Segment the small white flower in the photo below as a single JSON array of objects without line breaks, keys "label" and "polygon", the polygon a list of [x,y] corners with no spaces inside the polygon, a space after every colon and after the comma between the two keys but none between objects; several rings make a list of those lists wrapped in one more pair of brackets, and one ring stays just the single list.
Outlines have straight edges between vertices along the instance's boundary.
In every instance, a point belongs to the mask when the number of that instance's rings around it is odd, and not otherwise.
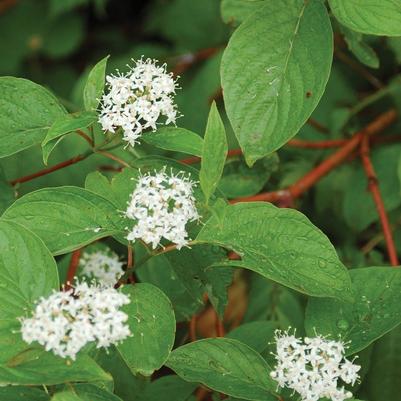
[{"label": "small white flower", "polygon": [[188,235],[186,229],[186,224],[199,218],[195,204],[195,199],[193,193],[194,182],[193,182],[181,172],[175,176],[166,174],[165,169],[153,175],[148,173],[140,177],[133,193],[126,212],[127,217],[134,220],[136,222],[127,236],[127,240],[134,241],[141,238],[146,244],[151,244],[154,250],[160,244],[162,237],[176,244],[178,249],[184,246],[188,243]]},{"label": "small white flower", "polygon": [[106,83],[107,93],[102,95],[99,116],[99,121],[104,131],[115,132],[120,126],[123,131],[123,139],[133,147],[145,129],[151,128],[155,132],[160,117],[165,117],[165,124],[175,123],[177,116],[177,108],[174,102],[175,91],[178,87],[172,73],[167,73],[165,64],[158,66],[156,60],[146,59],[145,61],[139,59],[127,74],[110,75],[106,77]]},{"label": "small white flower", "polygon": [[47,298],[39,299],[31,318],[20,318],[22,338],[28,343],[37,342],[45,347],[46,351],[51,351],[56,355],[64,358],[69,357],[75,361],[76,355],[88,342],[97,342],[97,348],[106,347],[119,342],[131,335],[127,322],[128,318],[127,314],[119,310],[124,305],[128,304],[130,300],[128,296],[119,292],[111,287],[90,286],[84,282],[76,285],[73,290],[54,292]]},{"label": "small white flower", "polygon": [[106,251],[107,250],[102,251],[98,250],[93,252],[85,252],[80,259],[80,265],[82,268],[82,273],[93,280],[104,286],[113,286],[117,283],[119,279],[124,273],[123,266],[123,262],[119,260],[119,256],[110,250]]},{"label": "small white flower", "polygon": [[343,401],[352,397],[352,393],[344,389],[344,387],[338,388],[337,385],[339,379],[343,380],[345,383],[353,385],[359,377],[357,373],[361,368],[344,357],[345,349],[344,344],[339,341],[328,340],[320,336],[313,338],[305,338],[303,342],[294,336],[284,332],[276,331],[276,340],[277,352],[275,356],[277,361],[277,365],[275,369],[270,375],[277,382],[279,387],[287,387],[299,393],[303,401],[317,401],[322,398],[328,398],[334,401]]}]

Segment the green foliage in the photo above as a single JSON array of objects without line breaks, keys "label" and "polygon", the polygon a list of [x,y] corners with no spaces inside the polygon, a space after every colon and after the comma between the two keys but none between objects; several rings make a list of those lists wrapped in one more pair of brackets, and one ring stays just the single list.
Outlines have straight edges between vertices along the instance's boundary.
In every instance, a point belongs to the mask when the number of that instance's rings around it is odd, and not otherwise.
[{"label": "green foliage", "polygon": [[96,115],[92,112],[81,112],[83,113],[68,114],[64,115],[57,119],[55,121],[49,129],[42,143],[43,160],[44,164],[47,164],[50,154],[57,145],[64,137],[66,135],[77,130],[81,130],[94,123],[97,119]]},{"label": "green foliage", "polygon": [[106,56],[95,65],[89,73],[86,83],[83,90],[83,98],[85,109],[91,111],[96,110],[100,100],[104,85],[105,81],[105,74],[107,62],[109,56]]},{"label": "green foliage", "polygon": [[171,303],[164,293],[154,286],[146,283],[142,283],[132,287],[124,287],[123,292],[130,296],[131,303],[123,309],[129,316],[129,325],[131,330],[132,336],[118,346],[119,352],[131,370],[136,374],[138,373],[149,376],[163,365],[167,359],[173,346],[175,333],[175,318]]},{"label": "green foliage", "polygon": [[0,150],[0,157],[8,156],[21,151],[34,145],[41,142],[45,136],[47,131],[56,119],[65,113],[64,109],[53,95],[43,87],[25,79],[10,77],[0,77],[0,93],[1,91],[0,108],[1,117],[0,122],[0,137],[1,141]]},{"label": "green foliage", "polygon": [[209,116],[206,129],[203,146],[202,155],[201,167],[199,175],[201,187],[205,196],[207,202],[215,190],[223,172],[227,151],[227,146],[226,135],[224,125],[221,119],[215,103],[213,102]]},{"label": "green foliage", "polygon": [[53,254],[62,254],[76,249],[103,237],[119,233],[123,228],[124,222],[111,202],[89,191],[76,187],[59,187],[39,190],[28,194],[18,200],[9,208],[5,212],[2,217],[3,220],[19,223],[38,235],[42,239]]},{"label": "green foliage", "polygon": [[[399,0],[188,0],[121,2],[102,0],[20,0],[0,3],[0,95],[0,400],[11,401],[185,401],[226,399],[230,401],[299,401],[298,394],[280,387],[274,378],[277,330],[308,337],[325,336],[345,342],[350,360],[361,365],[359,382],[349,387],[354,401],[400,400],[400,269],[395,254],[401,255],[401,191],[400,122],[401,6]],[[113,293],[127,295],[130,302],[121,307],[121,316],[132,335],[104,349],[89,341],[73,359],[60,357],[37,342],[25,343],[21,331],[21,318],[33,315],[37,301],[65,288],[73,275],[72,292],[66,292],[66,304],[79,294],[73,288],[80,279],[91,285],[85,274],[86,253],[116,254],[121,275]],[[168,89],[171,82],[148,75],[148,82],[125,96],[124,80],[113,96],[115,113],[123,102],[128,104],[121,128],[114,119],[115,132],[104,132],[98,121],[103,93],[108,94],[107,75],[123,76],[140,57],[159,59],[176,81],[174,104],[164,103],[178,118],[167,126],[161,118],[151,121],[153,96]],[[128,219],[127,209],[140,176],[162,171],[193,182],[193,202],[199,217],[187,224],[183,199],[155,198],[157,185],[151,182],[135,220]],[[158,244],[127,240],[128,233],[134,228],[155,236],[177,223],[170,242],[164,236]],[[75,318],[55,306],[49,315],[58,322]],[[122,139],[144,129],[133,147]],[[111,300],[99,296],[100,314],[106,313]],[[177,212],[171,220],[152,217],[165,210]],[[184,245],[173,241],[184,228],[189,241]],[[165,193],[177,188],[175,183],[165,184]],[[369,152],[360,144],[367,135]],[[99,254],[99,268],[108,268]]]},{"label": "green foliage", "polygon": [[24,350],[28,346],[17,336],[11,336],[9,332],[18,331],[19,327],[18,317],[26,316],[32,309],[35,301],[41,297],[49,295],[53,289],[58,287],[58,276],[55,261],[41,239],[20,225],[10,222],[0,221],[0,276],[1,280],[0,293],[1,304],[0,309],[1,316],[0,337],[0,363],[5,363],[14,355]]},{"label": "green foliage", "polygon": [[318,103],[322,95],[330,73],[332,50],[332,31],[326,8],[318,1],[305,2],[301,0],[279,0],[264,7],[251,15],[233,34],[223,56],[222,65],[222,84],[226,109],[235,133],[244,152],[249,165],[264,156],[276,150],[297,133]]},{"label": "green foliage", "polygon": [[333,297],[346,300],[352,299],[350,281],[347,271],[339,260],[331,244],[324,234],[310,223],[305,216],[293,210],[285,209],[279,209],[270,204],[256,203],[239,204],[227,207],[222,218],[212,217],[203,228],[195,240],[200,243],[208,243],[223,246],[234,251],[242,257],[240,261],[222,261],[215,264],[247,268],[279,283],[307,294],[322,297]]},{"label": "green foliage", "polygon": [[371,267],[351,270],[350,274],[353,282],[353,289],[355,293],[355,303],[346,303],[333,300],[318,300],[310,299],[306,315],[306,328],[309,335],[313,335],[315,330],[323,334],[329,334],[335,337],[339,336],[349,342],[348,354],[352,354],[365,348],[374,341],[401,323],[401,315],[398,307],[399,303],[399,287],[401,279],[401,272],[400,268],[392,269],[385,267]]},{"label": "green foliage", "polygon": [[201,137],[197,134],[184,128],[172,127],[161,127],[156,132],[151,135],[144,135],[144,141],[149,144],[162,149],[184,153],[200,157],[202,155],[203,141]]},{"label": "green foliage", "polygon": [[399,2],[395,0],[367,0],[362,2],[358,0],[329,0],[330,7],[336,18],[342,23],[355,31],[370,34],[378,35],[397,36],[401,36],[401,6]]},{"label": "green foliage", "polygon": [[273,380],[268,376],[269,367],[260,355],[244,344],[236,340],[230,339],[205,339],[177,348],[170,356],[167,365],[186,381],[193,382],[199,382],[215,390],[237,397],[241,397],[247,400],[261,400],[272,401],[276,398],[270,394],[275,391],[276,386]]}]

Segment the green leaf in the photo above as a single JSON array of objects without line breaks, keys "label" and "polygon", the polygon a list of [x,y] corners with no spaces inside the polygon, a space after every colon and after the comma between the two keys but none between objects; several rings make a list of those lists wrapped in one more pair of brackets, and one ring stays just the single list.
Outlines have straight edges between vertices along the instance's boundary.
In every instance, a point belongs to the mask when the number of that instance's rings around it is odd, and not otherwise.
[{"label": "green leaf", "polygon": [[199,382],[212,389],[236,397],[240,397],[247,400],[264,401],[273,401],[277,399],[273,395],[278,385],[269,376],[270,367],[259,354],[246,345],[236,340],[224,338],[215,338],[196,341],[178,348],[172,352],[166,364],[185,380],[191,382]]},{"label": "green leaf", "polygon": [[[185,285],[181,278],[177,276],[171,262],[165,255],[159,255],[156,257],[152,257],[145,263],[139,266],[134,271],[141,282],[147,282],[156,286],[164,292],[172,302],[177,322],[186,321],[190,320],[193,315],[204,305],[203,299],[199,297],[199,291],[194,292],[189,290],[191,280]],[[144,251],[137,246],[135,249],[135,254],[137,258],[141,259]],[[204,292],[201,295],[203,296]]]},{"label": "green leaf", "polygon": [[336,18],[343,24],[356,31],[368,34],[394,36],[401,36],[401,3],[397,0],[328,0],[331,10]]},{"label": "green leaf", "polygon": [[3,214],[2,219],[18,223],[26,227],[39,236],[54,255],[66,253],[81,247],[101,238],[120,233],[124,230],[125,223],[119,212],[111,202],[87,190],[78,187],[66,186],[67,187],[46,188],[27,194],[19,199]]},{"label": "green leaf", "polygon": [[211,108],[208,119],[204,140],[202,154],[201,167],[199,175],[201,187],[205,195],[206,201],[207,202],[212,194],[213,194],[222,175],[227,154],[227,142],[225,128],[218,111],[215,102],[213,102]]},{"label": "green leaf", "polygon": [[222,0],[221,5],[221,10],[222,18],[224,22],[236,26],[243,22],[246,18],[266,4],[266,0]]},{"label": "green leaf", "polygon": [[122,171],[112,177],[111,182],[107,177],[96,171],[91,173],[86,177],[85,184],[85,188],[105,198],[115,205],[116,209],[122,211],[127,209],[127,204],[130,200],[130,196],[135,189],[139,173],[138,170],[130,168],[124,168]]},{"label": "green leaf", "polygon": [[195,302],[199,305],[203,305],[203,297],[205,292],[208,294],[210,301],[215,309],[222,318],[224,311],[228,301],[227,289],[232,281],[232,273],[231,269],[206,269],[212,264],[222,259],[225,255],[224,251],[217,247],[205,246],[199,246],[192,249],[184,248],[178,251],[169,252],[164,255],[170,262],[171,266],[177,277]]},{"label": "green leaf", "polygon": [[233,34],[223,56],[221,68],[223,95],[229,119],[249,165],[279,148],[298,132],[317,105],[324,91],[330,72],[333,49],[332,29],[325,5],[319,1],[289,0],[279,0],[270,2],[247,18]]},{"label": "green leaf", "polygon": [[340,28],[349,49],[355,56],[360,62],[366,65],[371,68],[379,68],[380,61],[375,51],[365,42],[362,34],[354,31],[340,24]]},{"label": "green leaf", "polygon": [[65,110],[58,102],[55,96],[41,86],[25,79],[12,77],[0,77],[0,158],[14,154],[41,142],[46,134],[47,131],[57,118],[65,114]]},{"label": "green leaf", "polygon": [[52,401],[123,401],[119,397],[111,393],[110,392],[92,384],[74,384],[71,390],[58,393],[55,394],[51,400]]},{"label": "green leaf", "polygon": [[93,359],[107,372],[113,377],[113,381],[114,393],[122,399],[127,400],[138,401],[141,397],[142,394],[148,385],[148,378],[140,375],[135,376],[128,367],[115,347],[113,346],[107,349],[97,349]]},{"label": "green leaf", "polygon": [[95,65],[92,69],[89,74],[84,88],[83,95],[85,109],[90,111],[94,111],[97,109],[103,90],[105,82],[105,73],[107,62],[109,56],[106,56]]},{"label": "green leaf", "polygon": [[197,134],[184,128],[174,127],[161,127],[156,132],[147,134],[142,136],[141,139],[145,142],[161,149],[184,153],[200,157],[202,155],[203,143],[203,139]]},{"label": "green leaf", "polygon": [[63,139],[65,135],[75,131],[83,129],[94,123],[97,119],[96,113],[91,112],[79,112],[81,113],[67,114],[59,117],[52,125],[48,131],[47,134],[42,143],[43,160],[46,165],[50,154],[57,144]]},{"label": "green leaf", "polygon": [[250,278],[248,296],[248,302],[246,311],[243,319],[243,323],[263,320],[276,321],[280,328],[285,330],[289,327],[296,329],[299,335],[303,335],[304,325],[304,309],[301,303],[301,300],[297,293],[289,289],[269,280],[262,276],[257,274],[252,274]]},{"label": "green leaf", "polygon": [[260,192],[271,176],[278,168],[278,157],[276,153],[275,153],[263,158],[254,164],[252,168],[249,168],[243,160],[242,157],[237,159],[231,157],[225,164],[223,177],[222,177],[218,186],[223,193],[230,199],[241,197],[251,196]]},{"label": "green leaf", "polygon": [[400,382],[401,384],[401,372],[400,368],[401,362],[401,325],[393,330],[375,343],[371,360],[370,369],[367,376],[364,381],[364,390],[365,388],[370,401],[381,401],[386,400],[401,401]]},{"label": "green leaf", "polygon": [[401,321],[401,311],[399,307],[401,300],[401,294],[399,290],[401,283],[401,268],[379,267],[371,267],[350,270],[355,298],[355,303],[346,303],[330,299],[317,300],[310,299],[307,307],[305,324],[308,335],[313,335],[316,331],[320,334],[336,337],[340,336],[345,342],[350,342],[347,354],[352,354],[365,348],[374,341],[398,325]]},{"label": "green leaf", "polygon": [[73,362],[63,359],[43,350],[31,348],[24,352],[23,355],[8,361],[7,365],[0,364],[0,383],[16,385],[52,385],[71,382],[82,381],[93,382],[106,381],[110,381],[111,377],[102,370],[91,358],[86,355],[80,356]]},{"label": "green leaf", "polygon": [[134,374],[139,373],[143,375],[148,376],[163,365],[169,356],[174,343],[176,323],[172,306],[170,301],[163,292],[153,285],[145,283],[141,283],[133,286],[125,286],[122,291],[130,296],[131,302],[122,309],[130,316],[128,321],[132,335],[117,347],[121,355]]},{"label": "green leaf", "polygon": [[240,341],[260,353],[266,350],[269,344],[269,341],[272,341],[274,337],[274,333],[278,326],[277,322],[269,321],[254,321],[254,322],[243,324],[228,333],[226,337]]},{"label": "green leaf", "polygon": [[8,386],[6,387],[0,387],[0,399],[7,401],[23,401],[27,400],[32,401],[50,401],[50,396],[43,391],[35,388],[31,388],[19,386]]},{"label": "green leaf", "polygon": [[307,219],[304,215],[297,211],[289,209],[281,209],[267,203],[239,203],[228,207],[223,220],[219,220],[214,216],[210,218],[200,232],[195,242],[219,245],[234,251],[241,256],[241,260],[231,261],[221,261],[218,265],[242,267],[256,272],[272,280],[306,294],[319,297],[334,297],[339,299],[348,300],[352,299],[351,292],[351,284],[348,272],[339,260],[334,248],[326,236]]},{"label": "green leaf", "polygon": [[83,401],[82,398],[70,391],[63,391],[65,392],[56,393],[51,399],[51,401]]},{"label": "green leaf", "polygon": [[0,214],[4,212],[15,200],[16,194],[13,188],[7,181],[0,166]]},{"label": "green leaf", "polygon": [[164,376],[159,379],[153,381],[147,388],[145,392],[141,398],[141,401],[160,401],[160,397],[162,396],[164,401],[187,401],[189,396],[193,393],[197,386],[197,384],[189,383],[184,381],[179,377],[175,375],[167,375],[169,376]]},{"label": "green leaf", "polygon": [[28,347],[19,333],[20,325],[18,318],[26,316],[32,309],[36,300],[43,296],[49,295],[53,289],[57,289],[59,285],[57,266],[49,251],[38,237],[20,225],[10,222],[0,221],[0,350],[0,363],[5,362],[14,355]]}]

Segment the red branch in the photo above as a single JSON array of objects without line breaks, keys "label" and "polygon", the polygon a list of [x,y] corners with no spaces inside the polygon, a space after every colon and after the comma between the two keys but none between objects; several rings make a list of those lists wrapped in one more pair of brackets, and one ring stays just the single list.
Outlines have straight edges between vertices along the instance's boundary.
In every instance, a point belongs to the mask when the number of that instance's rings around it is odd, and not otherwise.
[{"label": "red branch", "polygon": [[193,315],[189,323],[189,337],[191,342],[193,342],[197,340],[196,330],[197,318],[197,314]]},{"label": "red branch", "polygon": [[340,148],[326,159],[320,164],[288,188],[277,191],[263,193],[253,196],[234,199],[231,203],[255,201],[259,201],[278,202],[283,201],[287,204],[298,198],[321,179],[336,167],[347,159],[351,154],[360,144],[363,137],[374,135],[382,131],[397,119],[397,111],[393,110],[383,113],[361,131],[357,133]]},{"label": "red branch", "polygon": [[67,273],[65,285],[65,290],[66,290],[70,289],[76,275],[76,272],[78,268],[81,254],[81,249],[76,249],[72,254],[69,266]]},{"label": "red branch", "polygon": [[372,163],[370,157],[369,137],[365,134],[362,139],[360,149],[361,153],[361,157],[366,175],[368,179],[368,188],[372,195],[377,211],[379,215],[384,237],[386,242],[387,250],[391,265],[394,266],[398,266],[399,264],[396,248],[395,247],[391,229],[379,186],[378,179]]},{"label": "red branch", "polygon": [[34,179],[51,173],[58,170],[76,163],[85,159],[85,155],[79,155],[70,159],[57,164],[51,167],[44,169],[32,174],[15,179],[9,183],[13,186],[17,184],[26,182]]},{"label": "red branch", "polygon": [[223,322],[219,317],[217,312],[215,310],[215,322],[216,336],[219,337],[224,337],[225,335],[225,330]]}]

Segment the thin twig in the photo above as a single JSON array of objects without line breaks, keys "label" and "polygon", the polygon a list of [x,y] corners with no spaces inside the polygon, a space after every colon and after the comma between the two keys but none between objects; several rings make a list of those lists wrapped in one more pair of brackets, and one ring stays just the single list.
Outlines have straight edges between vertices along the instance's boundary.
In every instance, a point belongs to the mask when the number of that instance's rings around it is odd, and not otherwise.
[{"label": "thin twig", "polygon": [[66,277],[66,280],[64,288],[65,290],[69,290],[71,288],[72,284],[74,281],[79,264],[81,253],[81,249],[76,249],[72,254],[69,266]]},{"label": "thin twig", "polygon": [[14,185],[30,181],[34,179],[51,173],[81,161],[88,157],[91,153],[87,154],[85,154],[76,156],[70,159],[57,164],[53,166],[39,171],[35,173],[18,178],[11,181],[10,180],[10,184],[14,186]]},{"label": "thin twig", "polygon": [[190,321],[189,322],[189,338],[191,342],[193,342],[197,340],[196,330],[197,320],[197,316],[196,314],[192,316]]},{"label": "thin twig", "polygon": [[215,310],[215,320],[216,336],[219,337],[224,337],[225,335],[225,330],[223,322],[219,317],[218,313]]},{"label": "thin twig", "polygon": [[364,135],[361,142],[361,157],[366,175],[368,179],[368,188],[372,195],[380,220],[387,248],[388,255],[392,266],[398,266],[399,264],[396,248],[395,247],[391,229],[381,193],[377,176],[370,158],[369,138],[368,135]]},{"label": "thin twig", "polygon": [[285,189],[271,192],[262,193],[254,196],[238,198],[231,201],[231,203],[255,201],[259,201],[278,202],[282,201],[286,204],[298,198],[336,167],[345,161],[360,144],[363,137],[374,135],[382,131],[396,120],[397,116],[396,110],[392,109],[380,115],[372,122],[362,130],[358,132],[338,150],[332,154],[320,164],[305,175],[292,185]]},{"label": "thin twig", "polygon": [[125,167],[130,167],[130,165],[126,162],[113,154],[112,153],[101,150],[97,150],[94,152],[102,155],[116,162]]},{"label": "thin twig", "polygon": [[77,130],[76,133],[88,142],[88,143],[92,148],[94,145],[94,141],[85,133],[81,130]]}]

